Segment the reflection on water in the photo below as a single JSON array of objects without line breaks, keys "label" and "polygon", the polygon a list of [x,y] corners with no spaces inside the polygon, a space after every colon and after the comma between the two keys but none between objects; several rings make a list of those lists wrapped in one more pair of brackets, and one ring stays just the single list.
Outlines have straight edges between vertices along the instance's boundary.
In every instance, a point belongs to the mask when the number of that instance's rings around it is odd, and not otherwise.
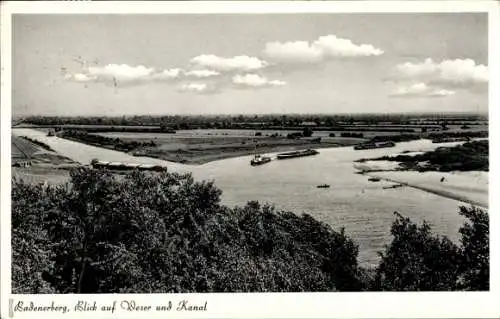
[{"label": "reflection on water", "polygon": [[[362,265],[376,264],[378,259],[377,253],[390,241],[390,227],[394,219],[393,211],[397,211],[419,223],[425,218],[437,233],[449,236],[453,241],[458,239],[458,229],[464,220],[458,214],[460,202],[410,188],[382,189],[390,183],[381,181],[377,183],[369,182],[366,177],[355,173],[353,161],[360,158],[375,157],[399,153],[406,150],[415,151],[427,151],[443,145],[424,140],[401,143],[394,148],[354,151],[352,147],[344,148],[320,149],[320,155],[273,162],[261,166],[253,167],[249,165],[250,156],[217,161],[198,166],[190,166],[149,158],[135,157],[119,152],[99,148],[54,137],[47,137],[45,133],[30,129],[13,129],[13,134],[28,136],[46,143],[59,153],[86,165],[94,158],[107,161],[159,164],[168,165],[169,171],[184,172],[192,172],[195,178],[201,180],[215,180],[217,186],[223,190],[222,200],[227,206],[243,205],[250,200],[272,203],[278,208],[300,213],[307,213],[329,224],[335,229],[345,227],[346,232],[359,246],[359,258]],[[315,186],[326,183],[332,186],[326,189],[319,189]]]}]

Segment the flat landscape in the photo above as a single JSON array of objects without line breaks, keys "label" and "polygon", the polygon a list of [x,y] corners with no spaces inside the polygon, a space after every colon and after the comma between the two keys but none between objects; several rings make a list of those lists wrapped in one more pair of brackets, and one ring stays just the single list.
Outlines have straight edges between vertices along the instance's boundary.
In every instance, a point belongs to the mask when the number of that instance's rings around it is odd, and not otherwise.
[{"label": "flat landscape", "polygon": [[24,137],[13,135],[11,136],[12,168],[12,176],[18,179],[22,179],[27,182],[36,184],[45,182],[58,184],[67,181],[69,176],[69,169],[76,166],[76,163],[68,158],[34,143]]},{"label": "flat landscape", "polygon": [[123,141],[143,143],[154,142],[155,146],[148,146],[140,148],[132,153],[138,156],[142,155],[187,164],[201,164],[220,159],[249,155],[256,153],[264,153],[288,151],[311,148],[321,148],[354,145],[364,141],[364,139],[335,137],[322,137],[318,143],[312,138],[304,139],[287,139],[285,135],[268,137],[276,132],[263,136],[249,136],[238,130],[230,132],[219,132],[215,129],[208,132],[199,132],[195,130],[190,132],[181,132],[177,134],[147,133],[97,133],[99,135],[111,138],[118,138]]},{"label": "flat landscape", "polygon": [[137,116],[125,118],[68,118],[32,117],[17,123],[16,128],[31,128],[47,132],[54,132],[56,136],[96,146],[125,152],[135,156],[145,156],[179,163],[196,165],[231,157],[316,148],[324,148],[356,145],[374,140],[389,140],[398,141],[422,138],[435,138],[431,135],[452,136],[456,134],[467,136],[487,135],[487,118],[479,116],[451,116],[447,115],[391,116],[369,115],[347,116],[310,116],[306,115],[274,116],[270,115],[258,116],[241,116],[205,117],[201,116],[167,117]]}]

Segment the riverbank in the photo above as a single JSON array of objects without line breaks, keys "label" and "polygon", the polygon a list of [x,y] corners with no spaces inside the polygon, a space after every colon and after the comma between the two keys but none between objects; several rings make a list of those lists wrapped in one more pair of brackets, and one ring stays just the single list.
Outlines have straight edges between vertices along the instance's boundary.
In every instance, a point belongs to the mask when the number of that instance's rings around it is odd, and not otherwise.
[{"label": "riverbank", "polygon": [[445,197],[485,208],[488,208],[488,175],[489,165],[488,140],[478,140],[450,147],[440,147],[433,151],[425,152],[410,153],[399,155],[357,160],[354,166],[360,173],[418,189]]},{"label": "riverbank", "polygon": [[[434,194],[484,208],[488,208],[489,204],[488,195],[488,176],[487,172],[473,172],[453,173],[431,172],[420,173],[418,172],[396,172],[375,172],[366,174],[366,175],[383,179],[389,181],[401,184]],[[440,181],[444,178],[443,182]]]},{"label": "riverbank", "polygon": [[369,166],[370,162],[366,162],[361,165],[355,165],[355,168],[368,177],[373,177],[410,187],[441,196],[484,208],[488,208],[489,204],[488,188],[489,190],[488,172],[471,171],[467,172],[424,172],[410,171],[394,170],[394,162],[387,162],[383,161],[374,166]]}]

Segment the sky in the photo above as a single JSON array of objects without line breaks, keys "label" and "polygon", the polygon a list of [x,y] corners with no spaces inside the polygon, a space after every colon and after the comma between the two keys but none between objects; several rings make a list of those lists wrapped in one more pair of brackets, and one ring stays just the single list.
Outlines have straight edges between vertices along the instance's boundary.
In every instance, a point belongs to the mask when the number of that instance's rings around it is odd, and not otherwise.
[{"label": "sky", "polygon": [[177,14],[133,15],[12,15],[13,115],[99,115],[114,116],[138,114],[251,114],[274,113],[388,113],[423,112],[488,112],[488,48],[487,13],[396,13],[330,14],[216,14],[194,15]]}]

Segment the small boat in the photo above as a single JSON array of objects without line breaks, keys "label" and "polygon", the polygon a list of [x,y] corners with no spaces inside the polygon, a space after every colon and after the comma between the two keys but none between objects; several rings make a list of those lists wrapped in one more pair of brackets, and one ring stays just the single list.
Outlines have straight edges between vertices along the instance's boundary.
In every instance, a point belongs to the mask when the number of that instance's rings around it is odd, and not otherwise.
[{"label": "small boat", "polygon": [[250,162],[251,165],[254,166],[261,165],[267,163],[271,161],[271,158],[266,156],[256,155],[255,155],[253,159]]},{"label": "small boat", "polygon": [[394,185],[383,187],[383,189],[392,189],[399,188],[403,186],[403,184],[396,184]]},{"label": "small boat", "polygon": [[263,165],[261,164],[269,163],[271,160],[271,158],[266,156],[263,156],[257,153],[257,144],[255,147],[255,152],[254,157],[250,162],[251,165],[254,166]]},{"label": "small boat", "polygon": [[367,180],[369,181],[374,182],[378,182],[382,179],[376,177],[372,177]]},{"label": "small boat", "polygon": [[330,185],[326,184],[321,184],[323,185],[318,185],[317,188],[330,188]]}]

